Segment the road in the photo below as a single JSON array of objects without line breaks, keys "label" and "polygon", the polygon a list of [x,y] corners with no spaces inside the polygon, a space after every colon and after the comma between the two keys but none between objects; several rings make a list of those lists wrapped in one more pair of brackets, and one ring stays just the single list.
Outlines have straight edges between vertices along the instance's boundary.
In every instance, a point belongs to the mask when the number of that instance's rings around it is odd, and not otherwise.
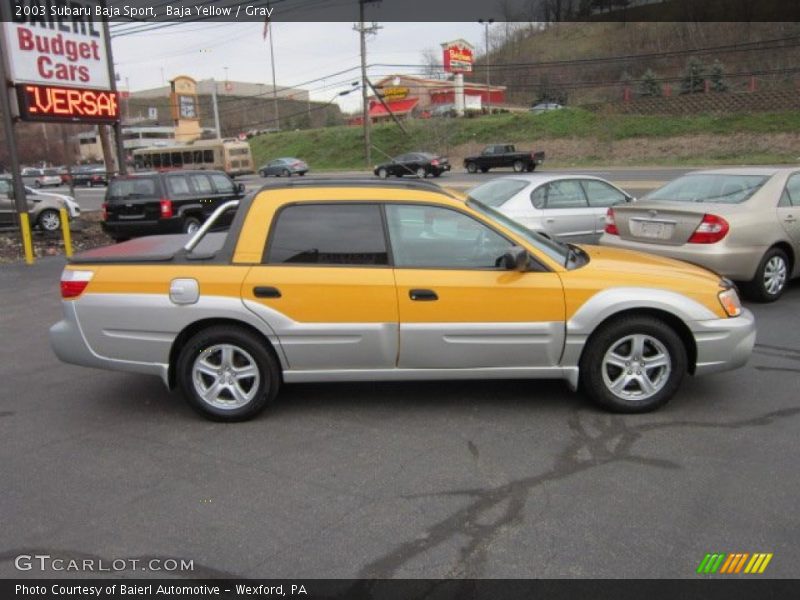
[{"label": "road", "polygon": [[167,392],[156,378],[62,365],[49,350],[47,329],[61,317],[57,282],[64,261],[49,257],[30,267],[20,264],[0,267],[0,300],[3,343],[0,347],[2,469],[0,577],[42,577],[40,570],[16,572],[14,556],[41,553],[66,559],[180,558],[194,561],[194,569],[177,577],[523,577],[694,578],[698,564],[708,552],[774,552],[765,577],[798,577],[800,530],[797,517],[800,409],[797,392],[800,352],[797,334],[800,282],[795,282],[777,304],[753,306],[759,329],[756,351],[748,366],[737,371],[686,381],[674,401],[657,414],[616,416],[598,411],[559,382],[526,381],[292,385],[285,387],[275,406],[253,422],[227,425],[208,422],[193,414],[178,394]]},{"label": "road", "polygon": [[[637,197],[693,169],[683,168],[632,167],[626,168],[570,169],[549,169],[545,168],[541,172],[552,173],[567,172],[589,174],[605,178],[615,183]],[[509,169],[494,171],[487,174],[468,174],[459,168],[439,178],[430,180],[445,186],[450,186],[460,189],[467,189],[495,177],[502,177],[514,175]],[[99,210],[102,204],[106,189],[101,187],[89,188],[75,188],[75,196],[82,210],[87,211]],[[305,177],[312,178],[331,178],[374,177],[371,173],[364,171],[348,171],[346,172],[316,173],[312,172]],[[248,191],[257,189],[265,183],[275,181],[275,178],[263,178],[257,175],[248,175],[236,179],[244,183]],[[44,190],[68,194],[68,188],[62,187]]]}]

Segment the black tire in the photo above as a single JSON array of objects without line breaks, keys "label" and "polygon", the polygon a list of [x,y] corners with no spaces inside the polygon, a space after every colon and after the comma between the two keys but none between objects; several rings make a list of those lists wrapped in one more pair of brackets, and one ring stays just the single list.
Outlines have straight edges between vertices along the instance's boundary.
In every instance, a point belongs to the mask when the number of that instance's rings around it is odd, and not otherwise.
[{"label": "black tire", "polygon": [[415,174],[417,178],[422,179],[426,178],[427,176],[427,172],[425,168],[423,167],[419,167],[415,170]]},{"label": "black tire", "polygon": [[789,279],[790,271],[790,264],[786,253],[779,248],[771,248],[765,254],[760,262],[753,279],[743,285],[743,291],[748,298],[761,303],[775,302],[784,292]]},{"label": "black tire", "polygon": [[298,175],[302,177],[303,176],[307,173],[303,171],[299,172],[298,171]]},{"label": "black tire", "polygon": [[521,160],[515,160],[512,166],[515,173],[516,172],[522,172],[525,168],[525,163]]},{"label": "black tire", "polygon": [[291,177],[291,171],[290,171],[287,169],[283,169],[282,173],[281,171],[281,176],[290,177]]},{"label": "black tire", "polygon": [[385,168],[379,168],[377,172],[377,176],[382,179],[387,179],[389,175],[388,170]]},{"label": "black tire", "polygon": [[201,220],[196,217],[191,215],[183,216],[181,227],[183,233],[194,234],[201,225]]},{"label": "black tire", "polygon": [[[617,319],[604,325],[590,336],[580,361],[580,385],[583,392],[599,405],[608,410],[620,413],[642,413],[652,411],[666,404],[678,389],[687,370],[687,352],[679,335],[666,323],[656,318],[643,316],[630,316]],[[649,367],[640,359],[648,358],[652,361],[657,356],[667,357],[668,365]],[[641,336],[644,341],[641,356],[636,356],[634,348],[634,336]],[[627,362],[624,357],[618,366],[606,362],[606,358],[616,361],[620,352],[629,352]],[[646,379],[654,387],[649,396],[640,382]],[[628,381],[617,393],[610,388],[611,383]],[[619,351],[610,356],[612,349]],[[657,380],[654,386],[651,376]]]},{"label": "black tire", "polygon": [[[227,325],[211,326],[195,334],[182,348],[176,365],[176,370],[178,385],[190,406],[206,418],[217,421],[242,421],[252,418],[265,409],[278,393],[281,377],[278,362],[272,351],[260,337],[242,328]],[[253,395],[247,402],[239,406],[223,407],[202,398],[194,379],[194,366],[204,352],[213,351],[216,346],[228,346],[236,348],[241,358],[252,359],[258,374],[258,380],[249,382],[252,387],[248,389],[248,395]],[[206,379],[201,379],[201,385],[207,384]],[[211,358],[215,352],[210,352],[206,357]],[[198,377],[212,377],[198,374]]]},{"label": "black tire", "polygon": [[61,217],[59,211],[51,209],[45,209],[38,215],[36,224],[42,231],[50,233],[58,231],[61,226]]},{"label": "black tire", "polygon": [[480,171],[482,172],[480,173],[487,173],[489,171],[489,167],[481,167]]},{"label": "black tire", "polygon": [[476,163],[472,162],[468,162],[466,165],[466,169],[469,173],[473,174],[477,173],[478,167]]},{"label": "black tire", "polygon": [[534,162],[528,164],[527,169],[528,172],[532,172],[535,171],[536,167],[536,163],[532,163]]},{"label": "black tire", "polygon": [[89,188],[93,188],[94,186],[94,182],[91,180],[90,179],[87,183],[87,185]]},{"label": "black tire", "polygon": [[112,237],[115,243],[120,243],[128,241],[131,238],[127,237]]},{"label": "black tire", "polygon": [[260,171],[259,170],[259,175],[264,178],[266,178],[268,176],[266,171],[264,170]]},{"label": "black tire", "polygon": [[443,171],[433,171],[432,173],[433,177],[437,178],[441,176],[442,172]]}]

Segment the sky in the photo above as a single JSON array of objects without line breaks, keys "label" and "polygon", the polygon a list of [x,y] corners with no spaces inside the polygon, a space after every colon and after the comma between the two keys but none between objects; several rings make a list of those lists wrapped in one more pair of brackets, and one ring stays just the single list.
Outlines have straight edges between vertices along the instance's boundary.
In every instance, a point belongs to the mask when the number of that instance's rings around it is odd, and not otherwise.
[{"label": "sky", "polygon": [[[139,90],[162,86],[177,75],[187,75],[198,80],[210,78],[271,84],[272,79],[269,56],[269,43],[262,38],[263,23],[186,23],[150,32],[111,38],[120,89]],[[351,82],[360,80],[359,37],[352,23],[272,22],[271,27],[275,56],[277,86],[301,86],[309,90],[312,100],[326,102],[335,98],[345,112],[354,112],[362,105],[360,92],[338,97],[338,92],[351,87]],[[478,22],[412,23],[385,22],[376,35],[368,37],[368,64],[388,64],[419,65],[424,49],[434,49],[440,57],[442,42],[463,38],[475,45],[477,54],[483,53],[484,28]],[[413,68],[375,66],[367,72],[371,80],[396,72],[415,73]],[[333,74],[350,68],[354,70],[338,75]],[[125,28],[113,27],[112,34]],[[324,79],[300,85],[320,77]]]}]

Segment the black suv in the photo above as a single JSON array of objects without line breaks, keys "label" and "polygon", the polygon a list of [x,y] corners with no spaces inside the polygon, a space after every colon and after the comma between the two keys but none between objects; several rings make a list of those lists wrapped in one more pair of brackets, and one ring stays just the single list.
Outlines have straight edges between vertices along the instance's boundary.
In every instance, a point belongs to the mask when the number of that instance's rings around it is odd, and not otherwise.
[{"label": "black suv", "polygon": [[[244,184],[236,184],[224,172],[203,170],[193,171],[177,171],[140,173],[112,178],[103,205],[102,229],[117,241],[144,235],[175,233],[194,233],[208,216],[223,202],[244,196]],[[231,214],[227,221],[233,220]]]}]

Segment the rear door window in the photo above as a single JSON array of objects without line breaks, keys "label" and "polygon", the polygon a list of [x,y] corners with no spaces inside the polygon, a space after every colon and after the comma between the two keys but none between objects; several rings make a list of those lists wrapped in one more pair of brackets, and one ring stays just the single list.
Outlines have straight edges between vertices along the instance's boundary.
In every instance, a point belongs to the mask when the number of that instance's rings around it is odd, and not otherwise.
[{"label": "rear door window", "polygon": [[196,173],[198,174],[192,174],[188,176],[190,180],[195,192],[201,194],[209,194],[214,192],[209,178],[204,174]]},{"label": "rear door window", "polygon": [[547,185],[546,198],[546,208],[553,209],[584,208],[587,207],[587,201],[579,182],[575,180],[564,180],[562,181],[554,181]]},{"label": "rear door window", "polygon": [[582,184],[591,207],[609,207],[624,202],[626,197],[623,193],[611,186],[603,182],[595,180],[582,180]]},{"label": "rear door window", "polygon": [[166,177],[168,191],[170,196],[174,196],[189,195],[191,192],[186,176],[180,175],[174,175]]}]

